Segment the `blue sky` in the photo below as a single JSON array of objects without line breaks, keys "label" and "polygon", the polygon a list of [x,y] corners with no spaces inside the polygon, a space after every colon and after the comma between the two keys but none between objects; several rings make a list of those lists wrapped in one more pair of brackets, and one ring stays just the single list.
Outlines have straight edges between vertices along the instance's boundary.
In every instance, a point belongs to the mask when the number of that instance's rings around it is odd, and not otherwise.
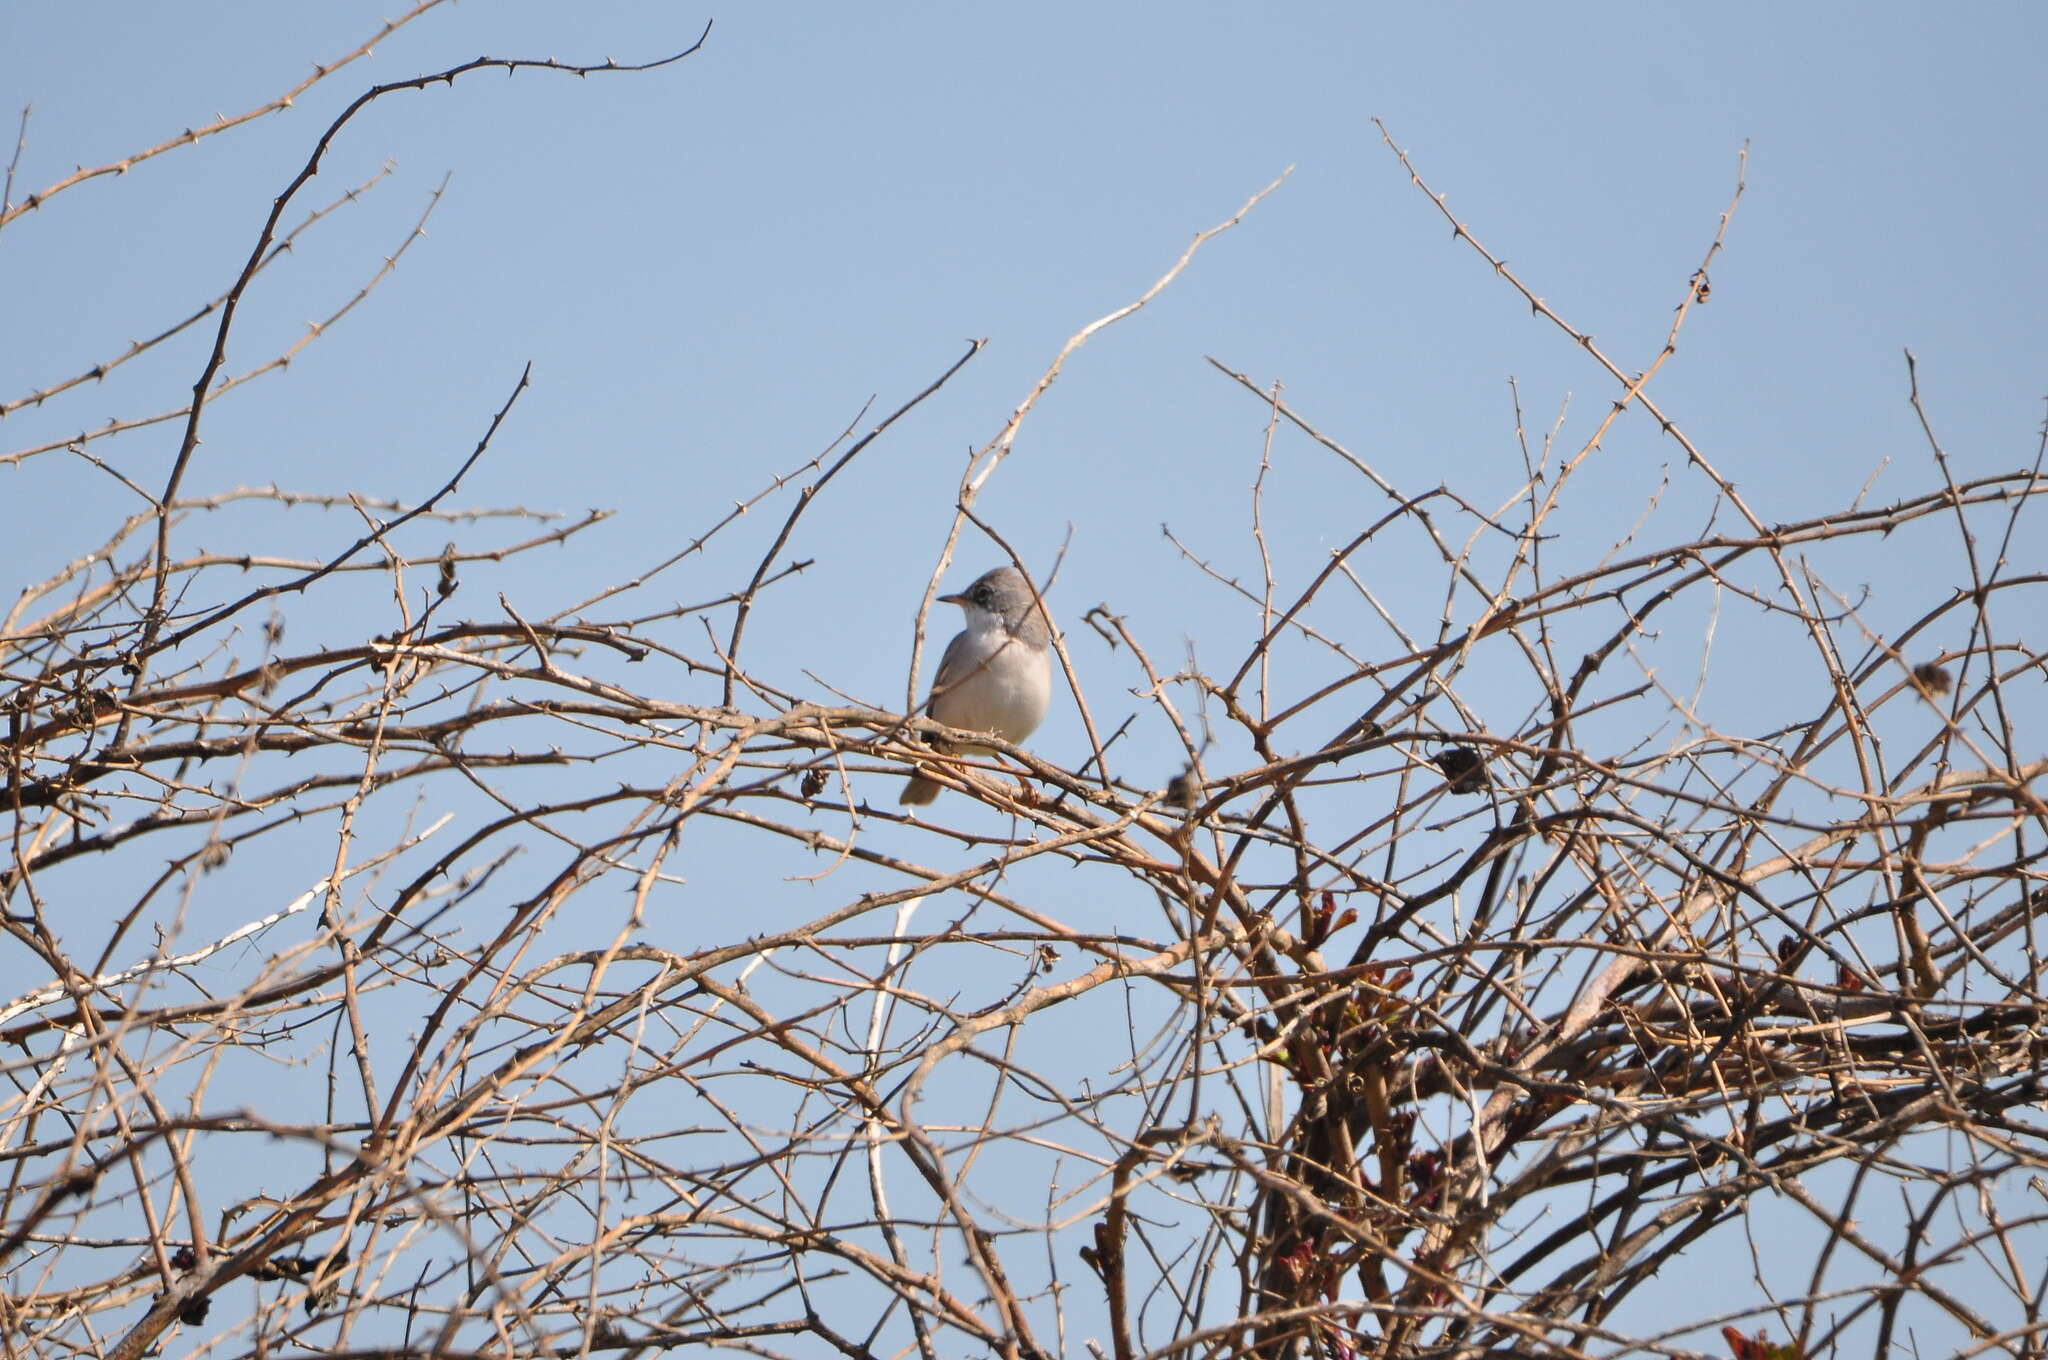
[{"label": "blue sky", "polygon": [[[817,654],[848,650],[839,629],[904,631],[900,597],[930,569],[965,449],[986,442],[1068,334],[1144,289],[1187,242],[1290,164],[1291,181],[1145,313],[1096,339],[1034,416],[983,505],[1035,562],[1075,526],[1063,587],[1091,604],[1176,573],[1162,520],[1224,552],[1220,530],[1241,521],[1261,407],[1201,363],[1206,354],[1267,383],[1398,481],[1514,474],[1507,377],[1539,427],[1578,394],[1564,437],[1591,429],[1607,380],[1456,243],[1377,138],[1377,115],[1474,233],[1628,367],[1647,363],[1728,198],[1745,141],[1751,181],[1705,307],[1655,392],[1770,518],[1813,512],[1888,457],[1925,465],[1904,399],[1903,348],[1916,349],[1934,413],[1964,470],[2015,465],[2033,440],[2048,349],[2038,317],[2042,18],[2028,7],[1725,7],[1706,17],[1673,7],[1045,7],[1022,21],[976,7],[762,7],[712,17],[678,5],[465,5],[433,11],[290,114],[79,190],[5,234],[0,267],[15,307],[0,361],[32,385],[79,370],[218,287],[326,113],[368,81],[411,74],[483,52],[631,59],[673,50],[717,18],[707,49],[679,67],[635,78],[493,77],[388,100],[345,133],[308,203],[396,162],[395,173],[255,292],[235,355],[248,357],[347,299],[405,233],[444,172],[454,176],[428,232],[368,305],[211,424],[201,483],[359,484],[403,495],[413,474],[467,446],[527,360],[537,383],[469,493],[475,500],[623,510],[615,551],[635,560],[823,446],[873,395],[885,410],[938,374],[972,336],[989,350],[831,492],[871,532],[813,546],[832,570],[796,584]],[[214,112],[249,107],[373,31],[382,8],[341,3],[316,9],[233,6],[14,9],[0,61],[0,98],[35,105],[19,186],[134,150]],[[60,433],[131,407],[112,383],[49,417]],[[1638,419],[1612,441],[1617,455],[1660,466],[1672,452]],[[149,366],[162,392],[189,382],[190,363]],[[8,421],[11,448],[41,429],[27,412]],[[7,527],[33,548],[53,521]],[[842,677],[865,693],[895,677]]]},{"label": "blue sky", "polygon": [[[1378,117],[1455,214],[1535,291],[1632,371],[1653,360],[1747,159],[1747,186],[1712,283],[1651,392],[1768,522],[1842,506],[1874,475],[1878,502],[1939,483],[1906,395],[1905,349],[1959,480],[2029,463],[2043,422],[2048,12],[2037,5],[971,5],[694,7],[468,1],[432,11],[281,115],[69,192],[0,232],[0,402],[88,369],[221,291],[325,121],[361,89],[480,55],[649,60],[713,32],[697,56],[643,76],[484,75],[383,101],[347,128],[300,209],[395,168],[255,284],[229,367],[260,363],[361,289],[451,175],[426,232],[367,300],[291,365],[214,406],[188,493],[246,484],[419,498],[467,453],[528,362],[535,381],[458,501],[617,514],[578,548],[466,578],[479,611],[499,593],[537,617],[658,561],[857,420],[906,401],[980,337],[987,350],[829,486],[791,548],[817,566],[779,587],[750,627],[748,665],[790,691],[901,703],[916,603],[944,539],[964,458],[994,436],[1069,335],[1148,288],[1193,238],[1292,165],[1289,180],[1144,311],[1095,337],[1038,407],[977,507],[1041,571],[1072,536],[1052,600],[1104,732],[1138,709],[1133,674],[1080,621],[1106,602],[1170,670],[1189,646],[1218,666],[1242,653],[1252,622],[1160,534],[1162,523],[1224,574],[1256,579],[1249,499],[1269,411],[1204,360],[1245,372],[1407,491],[1448,484],[1490,509],[1523,482],[1510,379],[1533,441],[1556,422],[1568,452],[1605,416],[1614,383],[1453,236],[1380,139]],[[388,4],[12,4],[0,20],[0,115],[33,105],[12,198],[267,99],[375,32]],[[1646,539],[1699,533],[1713,498],[1648,418],[1626,414],[1558,520],[1561,562],[1596,561],[1659,494]],[[55,572],[138,502],[113,480],[60,453],[0,468],[0,525],[19,583]],[[1327,453],[1287,432],[1273,444],[1268,546],[1295,583],[1386,504]],[[180,400],[204,349],[181,341],[98,384],[0,421],[0,454]],[[1871,548],[1830,560],[1880,630],[1918,616],[1959,583],[1953,560]],[[655,590],[656,603],[718,596],[745,578],[783,515],[779,500]],[[1442,566],[1408,547],[1360,557],[1376,594],[1425,637],[1442,609]],[[105,444],[100,454],[146,487],[160,484],[177,441],[168,425]],[[1123,773],[1163,783],[1180,756],[1156,722],[1133,733]],[[1768,728],[1775,694],[1735,666],[1717,711]],[[1034,746],[1072,766],[1087,752],[1072,706],[1060,705]],[[282,546],[349,542],[355,521],[304,513]],[[1396,645],[1357,604],[1334,612],[1364,652]],[[339,641],[357,618],[295,616],[293,644]],[[235,545],[242,520],[222,514],[184,526],[185,543]],[[1002,560],[969,532],[948,585]],[[706,697],[679,667],[646,683],[678,699]],[[1494,721],[1512,727],[1527,699],[1503,694]]]}]

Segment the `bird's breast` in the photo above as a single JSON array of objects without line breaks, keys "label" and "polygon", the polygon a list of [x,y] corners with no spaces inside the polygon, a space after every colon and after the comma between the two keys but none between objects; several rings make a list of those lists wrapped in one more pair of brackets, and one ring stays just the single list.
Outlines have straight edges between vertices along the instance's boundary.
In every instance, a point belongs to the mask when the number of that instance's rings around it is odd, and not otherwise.
[{"label": "bird's breast", "polygon": [[973,655],[961,658],[963,675],[933,699],[932,715],[940,721],[961,729],[992,732],[1013,743],[1024,741],[1043,720],[1050,701],[1050,661],[1044,649],[1030,647],[1005,636],[973,648]]}]

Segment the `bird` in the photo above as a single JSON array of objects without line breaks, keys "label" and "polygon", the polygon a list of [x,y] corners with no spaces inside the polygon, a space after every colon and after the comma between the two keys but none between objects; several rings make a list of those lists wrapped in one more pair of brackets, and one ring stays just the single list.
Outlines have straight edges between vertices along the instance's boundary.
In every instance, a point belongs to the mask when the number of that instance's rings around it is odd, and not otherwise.
[{"label": "bird", "polygon": [[[953,728],[991,733],[1012,744],[1021,743],[1041,724],[1050,703],[1051,677],[1048,650],[1051,632],[1036,591],[1021,571],[1005,565],[986,572],[961,593],[939,597],[939,602],[958,605],[964,612],[966,626],[948,645],[940,662],[927,708],[932,718]],[[943,785],[921,774],[909,777],[899,800],[907,806],[934,802]],[[953,746],[935,742],[936,748],[966,754],[990,754],[990,748],[971,745]]]}]

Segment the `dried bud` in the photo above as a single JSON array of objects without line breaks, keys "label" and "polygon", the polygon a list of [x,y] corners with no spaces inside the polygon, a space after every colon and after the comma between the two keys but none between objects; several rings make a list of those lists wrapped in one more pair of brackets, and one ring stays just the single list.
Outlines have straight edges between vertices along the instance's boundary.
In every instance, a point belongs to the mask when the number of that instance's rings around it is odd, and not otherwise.
[{"label": "dried bud", "polygon": [[1913,678],[1924,694],[1929,697],[1945,695],[1952,689],[1953,681],[1950,672],[1938,662],[1928,661],[1915,666],[1912,672]]},{"label": "dried bud", "polygon": [[1489,787],[1490,779],[1479,754],[1469,747],[1455,746],[1441,750],[1431,761],[1447,778],[1451,792],[1460,794],[1481,792]]}]

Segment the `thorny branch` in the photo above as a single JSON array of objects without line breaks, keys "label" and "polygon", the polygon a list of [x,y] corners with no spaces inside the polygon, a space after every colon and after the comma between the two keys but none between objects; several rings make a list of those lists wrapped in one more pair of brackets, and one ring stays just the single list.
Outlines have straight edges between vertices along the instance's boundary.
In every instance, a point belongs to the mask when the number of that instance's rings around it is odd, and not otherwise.
[{"label": "thorny branch", "polygon": [[[793,690],[740,658],[745,620],[775,610],[797,529],[832,511],[815,493],[873,438],[771,480],[661,563],[550,614],[480,580],[540,548],[577,550],[605,521],[441,508],[513,403],[480,398],[478,443],[399,496],[184,490],[185,464],[97,545],[34,571],[0,630],[0,883],[10,984],[0,991],[0,1331],[15,1354],[578,1355],[798,1343],[844,1355],[1364,1356],[1659,1355],[1785,1360],[1912,1334],[1956,1354],[2042,1355],[2042,917],[2048,909],[2039,619],[2048,565],[2025,558],[2042,466],[1965,478],[1952,471],[1919,400],[1936,474],[1886,503],[1773,524],[1754,501],[1736,533],[1667,532],[1688,507],[1656,500],[1622,543],[1579,542],[1557,528],[1629,408],[1693,451],[1649,398],[1680,331],[1639,374],[1621,368],[1495,265],[1621,386],[1613,409],[1575,453],[1499,485],[1403,486],[1265,384],[1216,364],[1259,407],[1254,534],[1308,524],[1338,546],[1315,572],[1224,583],[1245,624],[1240,652],[1164,672],[1180,643],[1109,599],[1068,658],[1120,706],[1078,770],[1015,747],[958,766],[959,792],[913,824],[893,796],[936,722]],[[1873,541],[1966,555],[1969,582],[1904,600],[1852,597],[1828,585],[1832,553]],[[242,554],[175,553],[172,528],[230,505],[340,511],[328,543],[260,521]],[[1171,282],[1194,248],[1148,294],[1077,335],[963,475],[960,521],[996,531],[971,502],[1079,343]],[[1332,509],[1290,482],[1284,449],[1340,461],[1376,510]],[[1746,1252],[1758,1287],[1733,1313],[1694,1298],[1684,1272]],[[286,647],[287,609],[378,618],[348,645]],[[1676,693],[1665,680],[1689,662],[1764,669],[1769,685]],[[781,497],[780,531],[726,569],[706,548]],[[217,314],[275,252],[275,215]],[[1362,581],[1429,575],[1429,592],[1372,597]],[[691,606],[652,597],[661,573],[692,574]],[[457,539],[438,553],[406,546],[429,520]],[[1191,546],[1190,590],[1224,578]],[[56,382],[15,404],[61,403],[77,383]],[[1678,317],[1707,298],[1703,264]]]}]

